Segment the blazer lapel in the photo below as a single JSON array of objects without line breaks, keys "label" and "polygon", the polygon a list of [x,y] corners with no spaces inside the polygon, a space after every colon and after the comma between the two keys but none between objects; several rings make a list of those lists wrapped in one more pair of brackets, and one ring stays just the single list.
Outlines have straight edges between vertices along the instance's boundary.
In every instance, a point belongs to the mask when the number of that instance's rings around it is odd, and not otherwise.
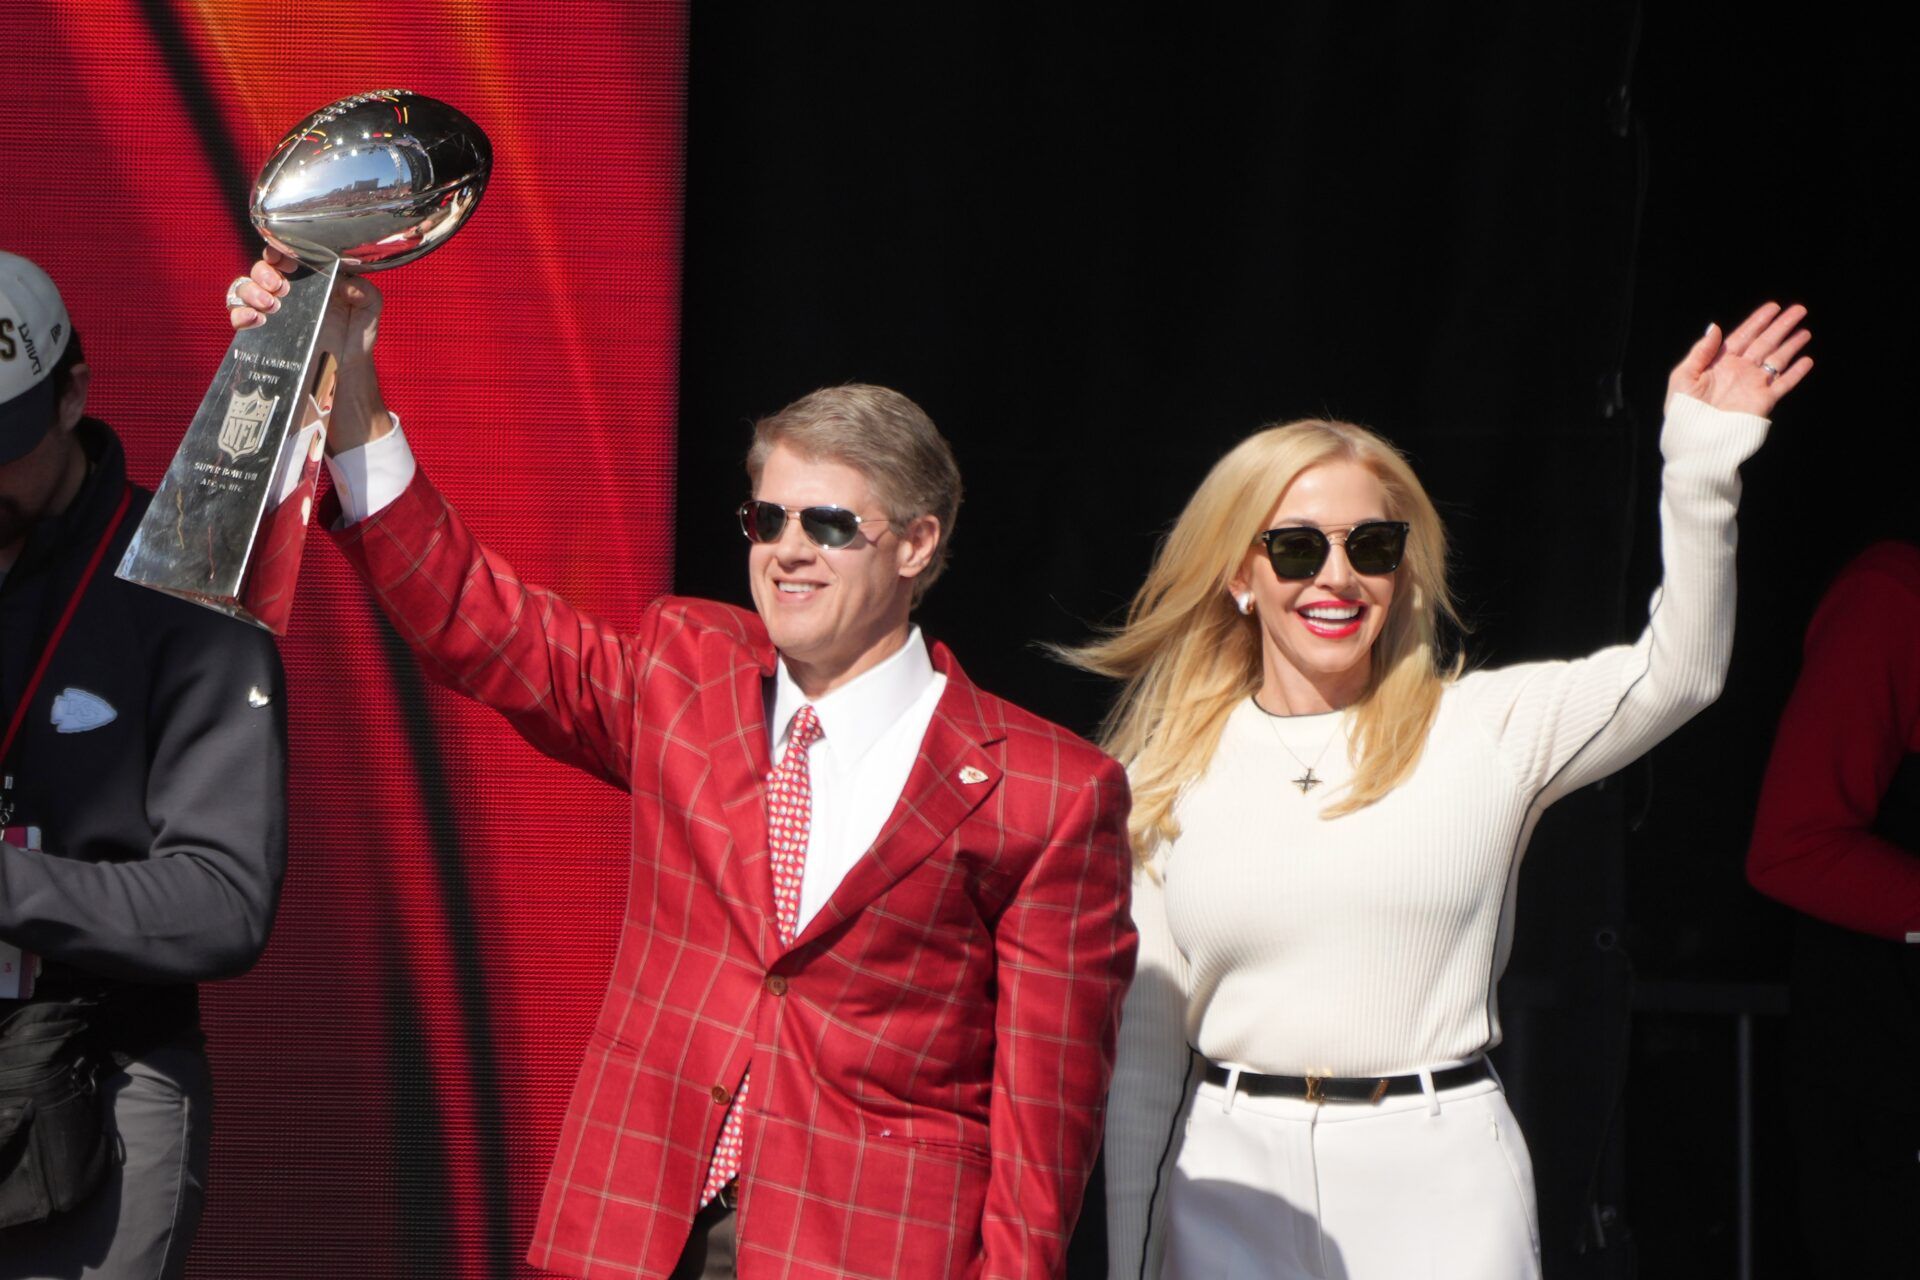
[{"label": "blazer lapel", "polygon": [[700,699],[715,789],[724,820],[732,836],[732,855],[717,869],[720,897],[734,915],[742,935],[753,939],[764,960],[779,953],[767,840],[764,780],[771,767],[764,681],[773,674],[776,655],[771,645],[743,647],[730,640],[732,666],[718,665],[723,673]]},{"label": "blazer lapel", "polygon": [[1002,772],[985,747],[1005,736],[999,725],[983,723],[977,688],[968,681],[944,645],[935,645],[933,656],[936,668],[948,676],[946,685],[901,795],[877,839],[851,869],[792,945],[797,949],[858,913],[911,871],[932,852],[997,789]]}]

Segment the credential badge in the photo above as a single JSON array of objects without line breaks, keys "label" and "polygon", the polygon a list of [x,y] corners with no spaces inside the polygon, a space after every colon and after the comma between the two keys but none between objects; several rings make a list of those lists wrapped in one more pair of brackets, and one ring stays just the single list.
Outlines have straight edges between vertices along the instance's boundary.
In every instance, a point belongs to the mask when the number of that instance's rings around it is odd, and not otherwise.
[{"label": "credential badge", "polygon": [[263,443],[267,425],[279,398],[268,399],[259,395],[256,388],[232,391],[224,423],[217,442],[221,450],[234,462],[258,451]]}]

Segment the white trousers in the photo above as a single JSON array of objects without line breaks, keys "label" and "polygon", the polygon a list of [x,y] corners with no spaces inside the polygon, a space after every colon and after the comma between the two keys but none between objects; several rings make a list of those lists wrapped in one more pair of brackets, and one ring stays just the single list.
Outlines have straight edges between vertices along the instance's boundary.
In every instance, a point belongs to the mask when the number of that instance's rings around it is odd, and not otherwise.
[{"label": "white trousers", "polygon": [[1162,1280],[1540,1280],[1538,1233],[1530,1157],[1499,1084],[1490,1079],[1439,1092],[1390,1098],[1375,1105],[1230,1095],[1224,1086],[1202,1083],[1193,1105],[1170,1187],[1168,1244]]}]

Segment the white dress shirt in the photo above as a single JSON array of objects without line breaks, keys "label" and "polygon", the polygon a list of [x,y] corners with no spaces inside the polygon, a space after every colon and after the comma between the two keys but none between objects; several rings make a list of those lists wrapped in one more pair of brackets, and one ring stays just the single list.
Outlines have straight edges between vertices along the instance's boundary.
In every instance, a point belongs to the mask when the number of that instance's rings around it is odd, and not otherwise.
[{"label": "white dress shirt", "polygon": [[[871,847],[901,796],[947,679],[934,669],[919,628],[913,627],[901,648],[873,668],[812,702],[823,733],[808,752],[812,803],[808,847],[797,914],[796,934],[804,929],[862,855]],[[793,718],[808,700],[792,677],[783,658],[771,687],[771,759],[777,762],[785,748]]]},{"label": "white dress shirt", "polygon": [[416,463],[396,415],[391,415],[393,432],[363,446],[325,457],[343,513],[337,527],[344,528],[368,518],[396,500],[411,482],[416,470]]},{"label": "white dress shirt", "polygon": [[[796,927],[801,932],[880,833],[901,795],[947,680],[934,670],[922,633],[914,626],[900,649],[847,684],[812,702],[823,733],[810,750],[811,820]],[[326,458],[342,507],[341,528],[362,521],[396,500],[412,480],[417,466],[395,415],[393,432],[364,446]],[[766,691],[769,706],[770,760],[777,762],[785,748],[792,719],[807,701],[782,659]]]}]

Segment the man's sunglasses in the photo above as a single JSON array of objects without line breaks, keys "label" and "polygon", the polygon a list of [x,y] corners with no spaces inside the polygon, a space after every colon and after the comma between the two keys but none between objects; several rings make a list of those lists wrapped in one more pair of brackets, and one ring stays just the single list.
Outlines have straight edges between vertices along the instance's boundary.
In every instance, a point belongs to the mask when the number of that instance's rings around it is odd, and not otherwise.
[{"label": "man's sunglasses", "polygon": [[[1289,580],[1310,579],[1319,573],[1328,558],[1333,541],[1325,531],[1308,525],[1274,528],[1257,535],[1255,541],[1263,543],[1276,577]],[[1368,576],[1390,574],[1400,567],[1410,526],[1404,521],[1371,521],[1353,525],[1340,540],[1354,572]]]},{"label": "man's sunglasses", "polygon": [[829,549],[843,548],[853,542],[863,524],[887,524],[886,518],[864,518],[845,508],[824,505],[795,509],[760,500],[747,500],[736,510],[743,532],[749,541],[757,543],[779,541],[789,516],[798,516],[803,534],[818,547]]}]

